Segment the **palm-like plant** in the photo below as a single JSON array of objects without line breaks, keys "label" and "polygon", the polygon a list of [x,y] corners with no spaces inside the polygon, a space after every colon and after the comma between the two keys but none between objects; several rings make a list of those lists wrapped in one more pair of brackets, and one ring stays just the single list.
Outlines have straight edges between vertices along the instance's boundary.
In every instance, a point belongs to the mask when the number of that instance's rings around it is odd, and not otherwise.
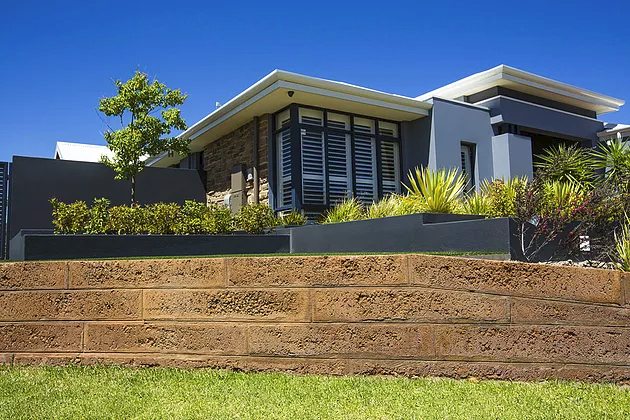
[{"label": "palm-like plant", "polygon": [[594,166],[599,169],[604,169],[604,178],[608,180],[613,184],[621,182],[627,182],[630,178],[630,147],[619,139],[615,139],[607,143],[602,143],[597,150],[592,152]]},{"label": "palm-like plant", "polygon": [[483,215],[490,215],[491,211],[490,204],[487,194],[476,192],[466,197],[463,203],[463,210],[462,208],[464,214]]},{"label": "palm-like plant", "polygon": [[540,160],[535,165],[540,171],[539,175],[546,180],[554,181],[567,182],[587,186],[591,184],[595,176],[595,171],[594,160],[589,150],[575,145],[567,146],[563,144],[559,144],[545,150],[543,154],[535,156]]},{"label": "palm-like plant", "polygon": [[428,212],[441,213],[454,213],[461,205],[461,199],[466,183],[465,177],[455,169],[433,171],[426,167],[422,168],[417,168],[413,171],[409,170],[408,179],[409,185],[405,185],[410,197],[417,199]]}]

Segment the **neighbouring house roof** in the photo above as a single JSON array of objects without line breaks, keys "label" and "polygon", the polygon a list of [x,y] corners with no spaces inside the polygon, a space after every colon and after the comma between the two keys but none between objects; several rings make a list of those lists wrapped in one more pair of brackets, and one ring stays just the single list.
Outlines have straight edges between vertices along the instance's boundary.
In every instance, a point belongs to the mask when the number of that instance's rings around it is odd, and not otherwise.
[{"label": "neighbouring house roof", "polygon": [[522,92],[572,105],[601,114],[618,110],[624,104],[623,100],[615,98],[561,82],[544,77],[505,65],[500,65],[488,70],[474,74],[419,96],[415,99],[427,100],[433,97],[441,97],[452,99],[470,95],[497,86],[504,86]]},{"label": "neighbouring house roof", "polygon": [[108,146],[68,142],[57,142],[56,145],[54,159],[90,162],[99,162],[103,155],[110,157],[114,154],[106,147]]},{"label": "neighbouring house roof", "polygon": [[[200,152],[206,145],[246,123],[256,116],[276,111],[292,103],[297,103],[331,109],[337,109],[363,115],[402,121],[407,121],[427,116],[432,106],[428,103],[409,97],[379,91],[342,82],[312,77],[280,70],[275,70],[193,125],[179,136],[190,139],[190,152]],[[182,158],[164,153],[148,160],[149,166],[168,166],[178,162]],[[288,91],[294,91],[293,96],[289,98]]]},{"label": "neighbouring house roof", "polygon": [[626,124],[608,123],[604,125],[605,130],[597,133],[600,138],[606,137],[610,137],[619,133],[622,135],[619,137],[625,137],[626,135],[630,135],[630,125]]}]

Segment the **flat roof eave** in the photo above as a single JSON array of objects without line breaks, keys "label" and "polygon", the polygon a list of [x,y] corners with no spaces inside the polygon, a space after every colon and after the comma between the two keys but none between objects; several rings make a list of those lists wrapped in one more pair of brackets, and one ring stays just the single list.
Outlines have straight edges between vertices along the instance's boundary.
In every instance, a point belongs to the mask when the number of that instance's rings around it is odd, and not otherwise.
[{"label": "flat roof eave", "polygon": [[[402,121],[407,121],[427,116],[432,105],[416,99],[374,90],[345,83],[316,78],[279,70],[275,70],[253,85],[181,133],[180,137],[190,139],[191,152],[201,151],[208,144],[250,121],[255,117],[277,111],[292,103],[297,103],[362,115]],[[178,162],[182,158],[164,153],[149,159],[148,166],[169,166]],[[293,97],[288,95],[288,91],[293,91]]]}]

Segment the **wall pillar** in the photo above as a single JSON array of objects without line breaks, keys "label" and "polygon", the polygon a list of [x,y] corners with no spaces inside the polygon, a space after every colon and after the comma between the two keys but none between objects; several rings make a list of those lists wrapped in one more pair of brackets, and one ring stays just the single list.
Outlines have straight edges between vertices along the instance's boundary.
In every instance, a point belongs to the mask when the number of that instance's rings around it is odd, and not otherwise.
[{"label": "wall pillar", "polygon": [[531,180],[533,177],[533,162],[531,138],[524,136],[507,133],[498,135],[492,137],[492,148],[494,172],[494,178],[508,179],[516,177],[526,177]]}]

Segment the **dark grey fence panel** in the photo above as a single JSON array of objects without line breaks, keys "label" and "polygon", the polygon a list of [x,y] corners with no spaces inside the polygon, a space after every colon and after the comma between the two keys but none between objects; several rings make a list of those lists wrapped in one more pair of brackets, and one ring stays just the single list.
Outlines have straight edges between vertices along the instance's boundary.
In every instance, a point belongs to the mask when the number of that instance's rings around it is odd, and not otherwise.
[{"label": "dark grey fence panel", "polygon": [[[9,218],[8,239],[12,238],[22,229],[52,229],[51,207],[49,200],[53,197],[65,202],[80,200],[90,202],[95,198],[106,197],[115,205],[130,204],[130,182],[114,180],[114,172],[103,164],[39,158],[21,157],[14,157],[11,167],[11,198],[9,208]],[[186,200],[205,201],[205,188],[198,171],[178,168],[153,168],[149,167],[140,173],[137,179],[136,195],[138,203],[145,204],[160,202],[175,202],[182,203]]]},{"label": "dark grey fence panel", "polygon": [[8,189],[9,167],[8,162],[0,162],[0,259],[6,259],[8,255],[7,220],[8,210]]}]

